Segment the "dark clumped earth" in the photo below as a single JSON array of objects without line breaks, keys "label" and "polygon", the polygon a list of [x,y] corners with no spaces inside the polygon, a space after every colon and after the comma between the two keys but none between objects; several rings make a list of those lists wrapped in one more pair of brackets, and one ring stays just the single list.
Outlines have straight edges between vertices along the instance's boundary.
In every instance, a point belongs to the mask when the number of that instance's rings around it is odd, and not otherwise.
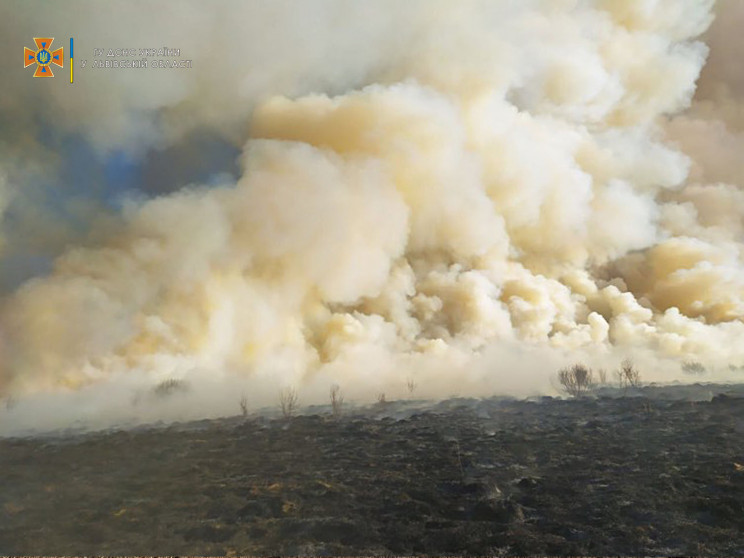
[{"label": "dark clumped earth", "polygon": [[100,432],[0,438],[0,554],[113,555],[119,554],[302,555],[476,554],[481,555],[744,555],[744,387],[728,385],[644,387],[629,391],[603,389],[581,399],[451,399],[443,402],[399,401],[352,409],[335,418],[328,408],[313,407],[290,419],[251,416]]}]

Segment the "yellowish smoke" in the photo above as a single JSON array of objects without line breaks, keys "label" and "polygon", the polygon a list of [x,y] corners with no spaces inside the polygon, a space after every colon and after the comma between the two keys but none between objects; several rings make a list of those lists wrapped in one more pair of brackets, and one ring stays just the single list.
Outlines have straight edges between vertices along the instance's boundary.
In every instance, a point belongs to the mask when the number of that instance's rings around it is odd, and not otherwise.
[{"label": "yellowish smoke", "polygon": [[101,245],[69,248],[56,262],[53,274],[24,283],[3,305],[0,388],[6,395],[81,386],[132,373],[159,380],[193,374],[236,376],[249,383],[344,383],[363,397],[414,374],[441,396],[469,383],[511,392],[549,389],[550,364],[572,359],[609,364],[627,355],[647,360],[650,378],[670,364],[691,358],[721,369],[744,362],[744,267],[742,263],[742,185],[730,171],[713,184],[679,146],[695,157],[694,138],[685,141],[685,131],[709,124],[700,105],[676,118],[689,105],[708,49],[697,38],[711,21],[710,1],[597,0],[589,1],[518,2],[496,9],[486,4],[440,3],[416,24],[430,32],[392,63],[377,70],[375,83],[331,95],[267,96],[253,111],[238,183],[220,187],[192,187],[127,208],[121,229]]}]

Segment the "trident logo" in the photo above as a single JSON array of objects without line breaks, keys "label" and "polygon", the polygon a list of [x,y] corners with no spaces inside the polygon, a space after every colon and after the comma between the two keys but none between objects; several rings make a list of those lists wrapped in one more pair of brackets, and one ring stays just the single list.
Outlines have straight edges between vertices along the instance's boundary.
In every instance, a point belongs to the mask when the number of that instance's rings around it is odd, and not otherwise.
[{"label": "trident logo", "polygon": [[55,64],[60,67],[63,67],[64,55],[64,48],[61,47],[51,52],[51,45],[55,38],[33,38],[37,48],[37,51],[24,47],[24,68],[36,63],[38,65],[32,77],[53,77],[51,64]]}]

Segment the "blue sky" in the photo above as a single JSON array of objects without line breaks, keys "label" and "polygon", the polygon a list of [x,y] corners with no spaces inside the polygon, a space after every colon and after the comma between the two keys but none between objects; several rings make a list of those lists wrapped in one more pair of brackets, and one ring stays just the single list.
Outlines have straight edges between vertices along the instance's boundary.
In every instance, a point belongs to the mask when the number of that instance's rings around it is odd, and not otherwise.
[{"label": "blue sky", "polygon": [[[22,204],[11,202],[3,222],[7,244],[0,269],[0,290],[8,291],[31,277],[48,273],[55,257],[64,250],[69,241],[83,239],[96,217],[92,213],[115,215],[119,212],[123,201],[129,199],[143,200],[168,194],[188,185],[209,185],[223,184],[235,179],[239,172],[237,160],[240,150],[219,136],[205,132],[189,135],[182,141],[164,150],[151,149],[138,158],[121,150],[102,155],[81,135],[59,133],[40,125],[37,139],[42,146],[56,156],[51,173],[23,167],[11,179],[25,190]],[[47,222],[55,222],[49,234],[59,237],[41,239],[30,225],[40,217]]]}]

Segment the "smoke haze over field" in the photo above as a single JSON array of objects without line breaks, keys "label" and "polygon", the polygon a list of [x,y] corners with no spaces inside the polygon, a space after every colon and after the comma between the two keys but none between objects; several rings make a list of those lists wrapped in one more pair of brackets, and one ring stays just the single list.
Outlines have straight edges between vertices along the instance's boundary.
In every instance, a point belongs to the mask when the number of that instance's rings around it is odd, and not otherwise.
[{"label": "smoke haze over field", "polygon": [[[628,355],[638,361],[645,380],[682,380],[681,362],[703,362],[714,378],[741,379],[744,362],[744,176],[739,158],[744,144],[744,74],[739,59],[744,3],[701,0],[544,0],[491,2],[314,0],[309,2],[180,2],[167,11],[150,2],[44,4],[6,1],[0,8],[1,44],[9,54],[0,101],[0,286],[0,394],[21,401],[3,416],[0,429],[67,424],[82,417],[94,421],[235,414],[241,390],[253,405],[275,404],[281,386],[297,385],[304,403],[327,401],[327,387],[336,382],[350,398],[371,400],[374,393],[404,394],[407,378],[415,378],[421,396],[551,393],[555,368],[573,360],[611,368]],[[38,35],[75,38],[75,59],[89,58],[71,86],[64,79],[34,80],[11,56]],[[191,70],[92,70],[92,48],[161,47],[177,48],[194,63]],[[193,391],[154,405],[136,405],[151,387],[170,378],[187,379]]]}]

